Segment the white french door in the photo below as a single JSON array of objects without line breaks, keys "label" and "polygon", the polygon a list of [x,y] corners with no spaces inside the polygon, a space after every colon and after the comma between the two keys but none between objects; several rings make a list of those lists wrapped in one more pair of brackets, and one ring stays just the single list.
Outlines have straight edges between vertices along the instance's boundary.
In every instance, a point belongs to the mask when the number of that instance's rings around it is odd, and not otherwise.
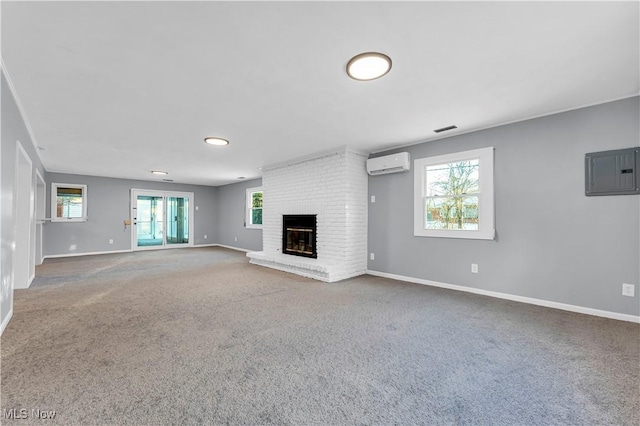
[{"label": "white french door", "polygon": [[194,234],[193,193],[183,192],[145,190],[140,189],[131,189],[132,250],[142,250],[175,247],[193,246]]}]

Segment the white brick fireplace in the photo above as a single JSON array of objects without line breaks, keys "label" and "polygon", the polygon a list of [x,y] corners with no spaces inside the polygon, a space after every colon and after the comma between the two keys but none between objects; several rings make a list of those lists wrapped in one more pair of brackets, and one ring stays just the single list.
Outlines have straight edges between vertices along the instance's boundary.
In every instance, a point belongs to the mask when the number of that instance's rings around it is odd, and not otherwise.
[{"label": "white brick fireplace", "polygon": [[[365,168],[367,156],[345,148],[338,151],[320,155],[316,157],[263,169],[263,251],[247,253],[251,263],[298,274],[327,282],[333,282],[366,273],[367,264],[367,214],[368,178]],[[316,259],[282,254],[283,215],[317,215]]]}]

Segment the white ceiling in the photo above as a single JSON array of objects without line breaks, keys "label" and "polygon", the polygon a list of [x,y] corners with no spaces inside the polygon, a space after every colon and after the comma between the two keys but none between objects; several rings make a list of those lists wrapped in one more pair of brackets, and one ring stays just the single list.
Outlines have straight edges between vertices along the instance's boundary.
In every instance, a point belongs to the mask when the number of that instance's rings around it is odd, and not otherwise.
[{"label": "white ceiling", "polygon": [[[459,127],[447,136],[560,111],[632,96],[639,94],[639,2],[201,2],[1,2],[2,58],[31,127],[47,171],[161,181],[149,170],[164,169],[175,182],[218,185],[260,176],[259,167],[344,146],[367,152],[435,139],[434,129],[454,124]],[[393,70],[384,78],[367,83],[347,78],[344,67],[351,57],[365,51],[381,51],[393,59]],[[220,136],[232,141],[226,148],[205,145],[204,136]]]}]

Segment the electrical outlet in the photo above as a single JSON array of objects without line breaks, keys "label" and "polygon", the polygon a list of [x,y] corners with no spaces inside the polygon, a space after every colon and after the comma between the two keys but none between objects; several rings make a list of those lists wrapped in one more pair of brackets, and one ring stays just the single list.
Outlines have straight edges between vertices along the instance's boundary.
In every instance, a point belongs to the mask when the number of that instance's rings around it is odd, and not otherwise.
[{"label": "electrical outlet", "polygon": [[238,240],[237,235],[235,238],[234,236],[234,241],[237,242]]},{"label": "electrical outlet", "polygon": [[631,297],[635,297],[635,285],[623,283],[622,286],[622,295],[625,296]]},{"label": "electrical outlet", "polygon": [[375,195],[371,195],[371,203],[375,203],[376,202],[376,198]]},{"label": "electrical outlet", "polygon": [[375,260],[375,253],[370,253],[370,260]]},{"label": "electrical outlet", "polygon": [[204,239],[207,239],[208,237],[206,233],[204,236]]},{"label": "electrical outlet", "polygon": [[113,244],[114,240],[113,239],[109,239],[109,244]]},{"label": "electrical outlet", "polygon": [[478,272],[478,264],[471,264],[471,272],[477,274]]}]

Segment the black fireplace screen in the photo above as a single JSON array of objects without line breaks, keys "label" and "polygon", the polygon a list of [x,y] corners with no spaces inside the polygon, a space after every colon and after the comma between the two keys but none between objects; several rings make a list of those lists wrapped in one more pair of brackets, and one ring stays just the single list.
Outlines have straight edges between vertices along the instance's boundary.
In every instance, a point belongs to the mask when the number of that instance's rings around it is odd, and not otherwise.
[{"label": "black fireplace screen", "polygon": [[316,245],[316,215],[283,215],[283,228],[282,249],[283,253],[292,255],[317,258]]}]

